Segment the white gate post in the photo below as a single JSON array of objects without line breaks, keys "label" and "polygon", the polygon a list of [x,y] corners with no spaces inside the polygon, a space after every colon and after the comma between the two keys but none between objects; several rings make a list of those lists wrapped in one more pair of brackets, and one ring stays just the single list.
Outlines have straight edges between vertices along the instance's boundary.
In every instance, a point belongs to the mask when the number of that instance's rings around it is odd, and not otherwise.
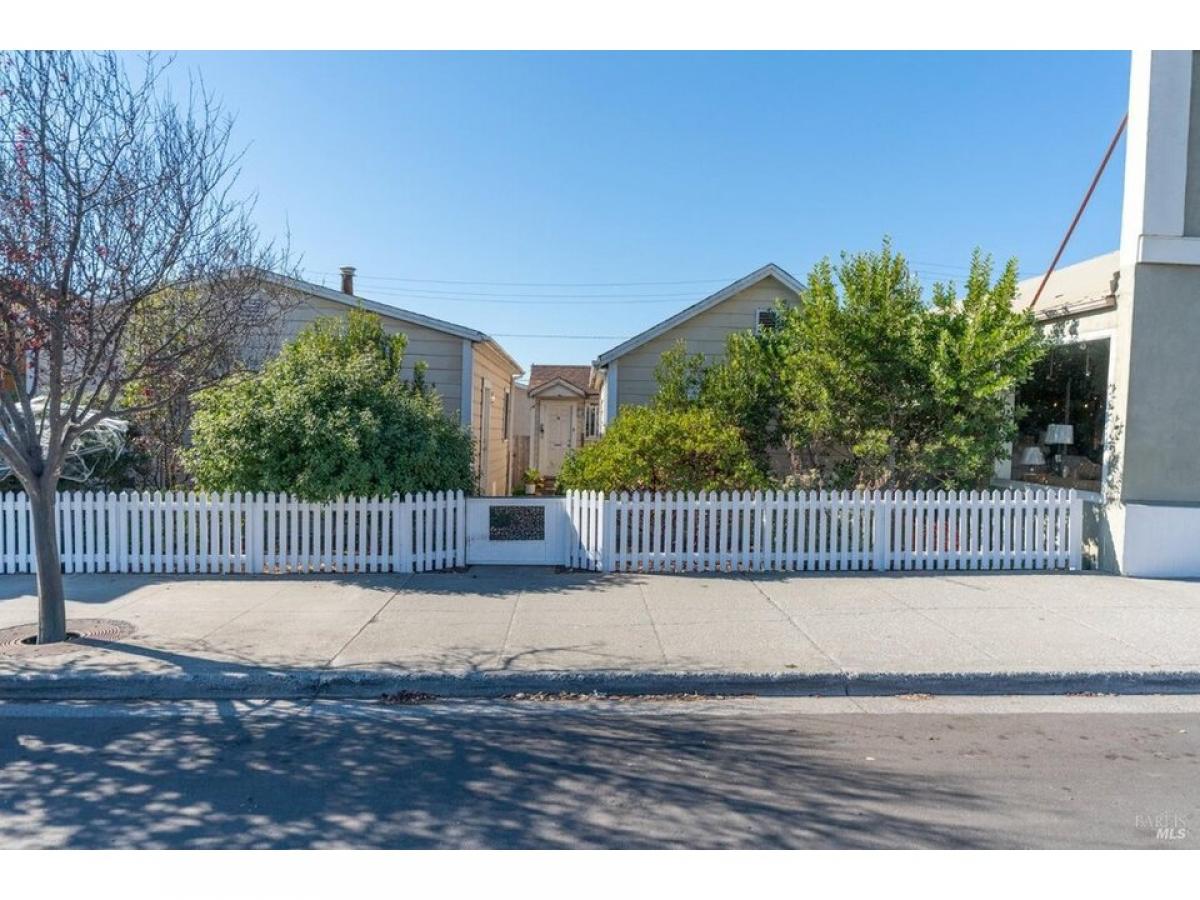
[{"label": "white gate post", "polygon": [[577,549],[579,540],[575,513],[577,498],[575,490],[568,490],[563,499],[559,521],[561,526],[560,541],[560,552],[563,566],[572,569],[577,568]]},{"label": "white gate post", "polygon": [[1069,521],[1069,542],[1070,546],[1069,567],[1070,571],[1079,571],[1082,567],[1082,548],[1083,504],[1077,490],[1071,489],[1068,494],[1070,506]]},{"label": "white gate post", "polygon": [[467,528],[466,522],[467,512],[467,502],[464,492],[460,490],[455,493],[455,503],[456,515],[454,563],[457,568],[465,567],[466,563]]}]

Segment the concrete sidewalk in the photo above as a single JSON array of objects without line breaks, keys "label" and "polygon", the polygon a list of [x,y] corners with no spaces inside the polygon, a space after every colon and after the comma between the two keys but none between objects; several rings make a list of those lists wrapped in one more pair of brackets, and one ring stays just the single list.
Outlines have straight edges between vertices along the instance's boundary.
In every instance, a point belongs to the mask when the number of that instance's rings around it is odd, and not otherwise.
[{"label": "concrete sidewalk", "polygon": [[[921,690],[988,693],[1087,690],[1200,691],[1200,582],[1127,579],[1100,574],[983,573],[675,576],[566,573],[530,568],[477,567],[469,571],[410,575],[201,578],[91,575],[67,577],[68,618],[117,619],[134,626],[131,637],[45,656],[0,655],[0,698],[123,696],[240,696],[357,695],[408,685],[455,694],[548,688],[658,690],[763,690],[788,693],[883,693]],[[33,578],[25,576],[0,576],[0,630],[36,619]]]}]

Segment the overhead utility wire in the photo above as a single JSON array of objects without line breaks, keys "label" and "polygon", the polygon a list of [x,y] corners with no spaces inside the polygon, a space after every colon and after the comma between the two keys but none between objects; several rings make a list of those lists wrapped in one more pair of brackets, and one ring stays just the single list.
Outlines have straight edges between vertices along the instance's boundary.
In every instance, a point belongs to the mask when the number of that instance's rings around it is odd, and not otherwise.
[{"label": "overhead utility wire", "polygon": [[[479,281],[412,278],[408,277],[377,275],[357,275],[359,279],[378,281],[391,281],[455,285],[481,285],[521,287],[615,287],[638,286],[663,286],[728,282],[736,279],[725,279],[721,278],[668,281],[596,282],[532,282],[510,281]],[[341,273],[314,270],[315,274],[335,276]]]},{"label": "overhead utility wire", "polygon": [[581,294],[525,293],[454,291],[445,291],[430,289],[414,289],[410,290],[390,288],[371,288],[372,293],[399,296],[435,296],[498,298],[569,299],[640,298],[681,298],[696,297],[696,292],[644,293],[603,293]]},{"label": "overhead utility wire", "polygon": [[[357,274],[356,279],[362,281],[402,282],[416,284],[548,288],[575,288],[673,286],[708,284],[728,284],[737,278],[720,278],[656,281],[599,282],[543,282],[430,279],[385,275]],[[967,272],[970,266],[908,260],[916,271],[928,271],[938,269]],[[335,277],[341,273],[313,269],[313,274]],[[415,290],[432,291],[426,288],[411,288]],[[402,287],[395,290],[408,290]]]},{"label": "overhead utility wire", "polygon": [[[411,290],[368,287],[370,296],[410,301],[435,301],[468,302],[487,304],[544,305],[563,305],[563,301],[603,301],[600,306],[631,304],[671,303],[686,300],[696,301],[696,293],[628,294],[538,294],[436,291],[416,289]],[[934,273],[917,269],[915,273],[935,278],[947,277],[942,273]]]}]

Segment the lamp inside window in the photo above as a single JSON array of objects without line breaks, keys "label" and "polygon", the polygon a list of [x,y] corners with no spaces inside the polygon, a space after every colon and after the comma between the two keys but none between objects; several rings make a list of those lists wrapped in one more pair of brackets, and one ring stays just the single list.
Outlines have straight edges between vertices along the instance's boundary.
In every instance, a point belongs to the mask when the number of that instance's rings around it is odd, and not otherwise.
[{"label": "lamp inside window", "polygon": [[1104,456],[1105,425],[1109,356],[1109,339],[1058,345],[1035,368],[1032,378],[1017,391],[1018,436],[1013,446],[1012,477],[1016,480],[1099,491]]}]

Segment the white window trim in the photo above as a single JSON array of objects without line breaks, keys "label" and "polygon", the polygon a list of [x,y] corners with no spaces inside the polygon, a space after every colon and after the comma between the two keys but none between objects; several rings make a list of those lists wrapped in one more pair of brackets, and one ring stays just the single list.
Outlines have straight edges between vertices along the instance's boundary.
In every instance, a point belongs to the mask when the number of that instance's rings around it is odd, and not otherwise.
[{"label": "white window trim", "polygon": [[763,325],[761,321],[761,317],[763,313],[771,313],[776,323],[770,327],[776,327],[778,323],[778,311],[773,307],[761,307],[755,309],[754,332],[757,335],[763,331]]},{"label": "white window trim", "polygon": [[616,419],[618,411],[618,392],[619,388],[618,377],[618,362],[614,360],[607,365],[606,384],[607,389],[606,400],[606,411],[605,425],[611,424]]}]

